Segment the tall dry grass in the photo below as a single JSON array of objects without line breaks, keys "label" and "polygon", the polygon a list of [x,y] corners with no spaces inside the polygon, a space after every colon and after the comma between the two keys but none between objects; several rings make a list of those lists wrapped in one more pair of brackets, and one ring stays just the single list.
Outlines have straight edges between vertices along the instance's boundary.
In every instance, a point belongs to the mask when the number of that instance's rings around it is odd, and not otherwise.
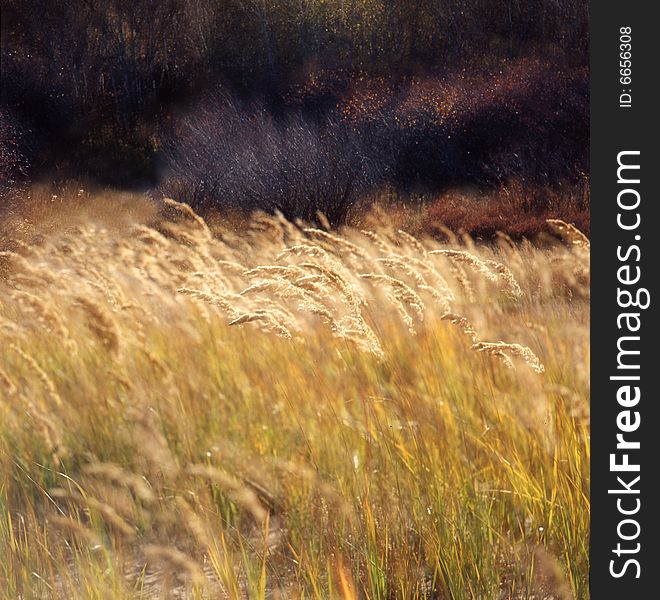
[{"label": "tall dry grass", "polygon": [[588,242],[566,224],[552,223],[564,240],[542,249],[501,238],[499,244],[475,247],[469,239],[441,244],[381,225],[378,231],[312,229],[263,214],[239,229],[210,225],[184,205],[167,200],[134,225],[119,226],[106,215],[46,229],[26,222],[5,239],[0,257],[0,429],[0,588],[5,598],[551,598],[587,598],[589,497],[588,332]]}]

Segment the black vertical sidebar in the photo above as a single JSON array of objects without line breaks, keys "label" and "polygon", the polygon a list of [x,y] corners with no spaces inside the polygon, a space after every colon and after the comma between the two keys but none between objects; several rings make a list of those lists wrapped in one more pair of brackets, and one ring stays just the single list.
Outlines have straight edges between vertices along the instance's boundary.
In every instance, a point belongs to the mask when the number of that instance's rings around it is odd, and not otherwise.
[{"label": "black vertical sidebar", "polygon": [[658,64],[660,32],[651,14],[654,3],[637,1],[617,2],[591,1],[591,252],[592,274],[591,300],[591,598],[595,600],[660,598],[660,534],[658,514],[660,510],[660,333],[658,323],[660,255],[660,224],[657,214],[660,162],[657,149],[660,68]]}]

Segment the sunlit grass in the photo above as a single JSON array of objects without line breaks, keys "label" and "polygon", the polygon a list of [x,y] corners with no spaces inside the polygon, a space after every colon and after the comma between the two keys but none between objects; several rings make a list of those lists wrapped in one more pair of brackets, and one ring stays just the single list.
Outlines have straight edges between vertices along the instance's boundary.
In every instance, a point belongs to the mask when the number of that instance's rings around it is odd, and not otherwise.
[{"label": "sunlit grass", "polygon": [[[524,293],[519,299],[470,273],[476,301],[469,302],[443,262],[436,268],[449,279],[456,296],[454,310],[468,317],[482,339],[527,344],[545,367],[541,374],[515,358],[513,370],[500,357],[475,351],[471,336],[428,304],[424,319],[412,334],[389,302],[370,288],[364,319],[380,342],[382,353],[365,351],[349,334],[339,335],[317,317],[299,317],[300,332],[287,340],[254,323],[229,327],[222,310],[176,292],[205,259],[228,260],[196,248],[192,239],[164,242],[151,265],[139,258],[150,246],[134,234],[118,238],[99,229],[83,229],[39,248],[20,250],[29,266],[6,254],[0,322],[0,392],[3,403],[0,444],[0,576],[4,598],[86,598],[209,597],[290,598],[587,598],[589,501],[588,352],[588,301],[579,292],[566,249],[472,249],[476,256],[509,264]],[[220,236],[250,267],[266,263],[283,249],[276,236],[244,232],[246,248],[224,231]],[[363,239],[365,270],[373,269],[378,250]],[[336,272],[347,278],[351,262],[336,252]],[[37,295],[44,307],[19,299],[17,288]],[[79,300],[87,297],[104,315],[96,319]],[[205,235],[194,222],[183,227],[190,237]],[[414,244],[397,249],[407,257],[415,254]],[[228,287],[243,276],[223,273]],[[554,260],[563,260],[559,280]],[[289,299],[278,305],[293,310]],[[207,261],[208,273],[219,267]]]}]

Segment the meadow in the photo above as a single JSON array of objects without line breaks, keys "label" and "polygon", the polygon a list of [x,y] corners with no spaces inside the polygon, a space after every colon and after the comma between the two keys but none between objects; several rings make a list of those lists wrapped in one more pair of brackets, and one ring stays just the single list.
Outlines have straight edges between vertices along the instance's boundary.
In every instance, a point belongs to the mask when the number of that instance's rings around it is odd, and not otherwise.
[{"label": "meadow", "polygon": [[402,231],[385,218],[357,227],[330,228],[321,215],[314,226],[263,213],[246,219],[205,220],[179,201],[85,196],[74,201],[53,197],[36,215],[16,213],[3,218],[0,259],[0,597],[11,599],[261,598],[588,599],[589,483],[589,241],[573,225],[551,219],[541,243],[515,242],[502,233],[487,244],[444,230],[431,238]]}]

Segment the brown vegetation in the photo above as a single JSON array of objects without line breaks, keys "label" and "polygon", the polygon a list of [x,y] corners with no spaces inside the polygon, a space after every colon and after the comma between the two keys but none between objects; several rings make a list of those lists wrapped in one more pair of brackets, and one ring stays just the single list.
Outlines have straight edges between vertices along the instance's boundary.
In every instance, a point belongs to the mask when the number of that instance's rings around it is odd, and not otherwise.
[{"label": "brown vegetation", "polygon": [[561,221],[551,224],[562,240],[544,249],[503,239],[496,245],[476,247],[468,238],[441,243],[382,224],[377,230],[332,232],[261,214],[235,230],[210,224],[176,201],[151,202],[128,224],[115,210],[93,216],[94,206],[107,207],[113,198],[76,197],[72,215],[59,206],[60,223],[48,215],[13,214],[7,220],[0,261],[0,342],[9,350],[0,357],[0,538],[2,597],[130,598],[175,597],[452,598],[587,598],[589,486],[588,447],[588,240]]},{"label": "brown vegetation", "polygon": [[198,209],[280,210],[289,218],[313,219],[319,209],[335,225],[342,223],[354,205],[392,188],[405,202],[413,196],[435,197],[458,186],[473,185],[483,191],[519,180],[530,186],[556,189],[576,184],[588,171],[587,5],[570,0],[549,4],[538,2],[404,2],[386,3],[370,0],[315,2],[193,2],[140,0],[103,3],[3,0],[0,121],[1,195],[11,187],[32,181],[63,183],[74,180],[176,196]]}]

